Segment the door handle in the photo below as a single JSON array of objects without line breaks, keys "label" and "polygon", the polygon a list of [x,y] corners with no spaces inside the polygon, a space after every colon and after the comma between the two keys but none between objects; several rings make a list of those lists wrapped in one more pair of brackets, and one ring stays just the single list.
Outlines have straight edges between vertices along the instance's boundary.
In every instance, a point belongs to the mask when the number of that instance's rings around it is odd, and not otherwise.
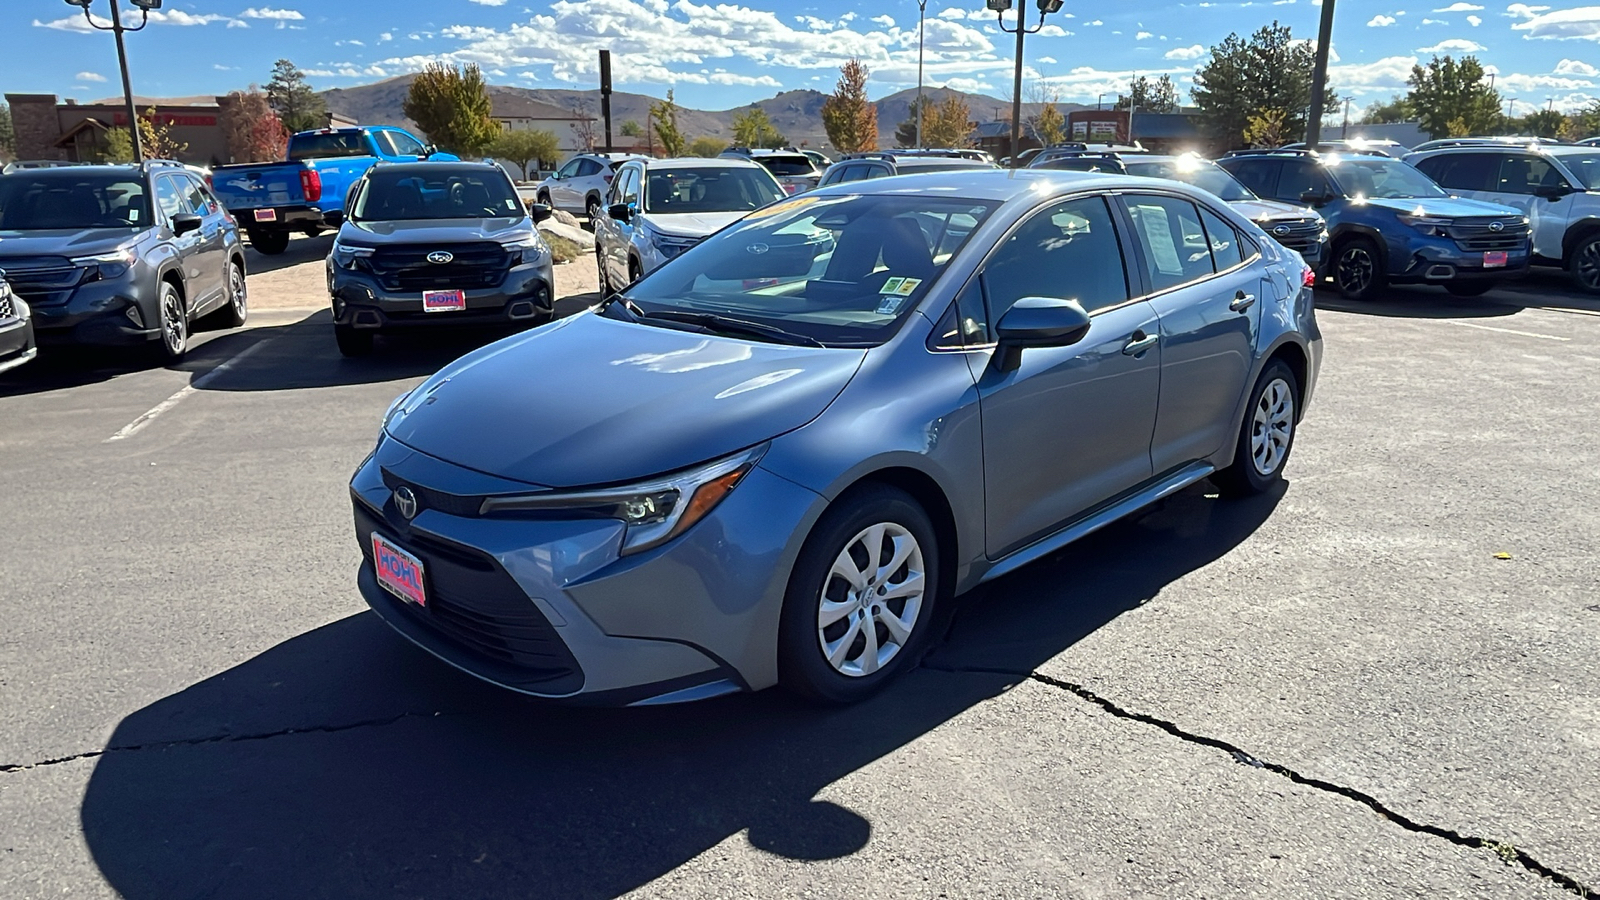
[{"label": "door handle", "polygon": [[1159,335],[1147,335],[1142,331],[1138,331],[1131,337],[1122,350],[1123,354],[1131,356],[1136,356],[1158,343]]},{"label": "door handle", "polygon": [[1241,312],[1246,310],[1255,303],[1257,298],[1254,294],[1247,294],[1243,290],[1239,290],[1236,294],[1235,298],[1229,303],[1229,310],[1237,312]]}]

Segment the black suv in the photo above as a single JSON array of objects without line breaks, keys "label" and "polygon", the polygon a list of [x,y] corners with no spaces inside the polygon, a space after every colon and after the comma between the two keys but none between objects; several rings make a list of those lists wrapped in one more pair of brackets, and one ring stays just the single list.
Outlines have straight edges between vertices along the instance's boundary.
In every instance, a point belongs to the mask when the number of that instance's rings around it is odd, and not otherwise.
[{"label": "black suv", "polygon": [[202,317],[214,318],[222,328],[243,325],[247,312],[244,254],[236,224],[201,179],[176,162],[149,161],[141,165],[90,165],[21,169],[0,176],[0,267],[13,290],[31,306],[35,331],[41,345],[54,341],[96,345],[128,345],[153,348],[163,361],[176,361],[186,352],[193,323]]},{"label": "black suv", "polygon": [[458,325],[535,325],[554,317],[552,253],[534,225],[552,214],[550,207],[538,203],[525,210],[513,184],[500,165],[490,162],[430,162],[422,163],[378,163],[351,187],[336,240],[326,263],[337,344],[346,357],[369,354],[379,332]]}]

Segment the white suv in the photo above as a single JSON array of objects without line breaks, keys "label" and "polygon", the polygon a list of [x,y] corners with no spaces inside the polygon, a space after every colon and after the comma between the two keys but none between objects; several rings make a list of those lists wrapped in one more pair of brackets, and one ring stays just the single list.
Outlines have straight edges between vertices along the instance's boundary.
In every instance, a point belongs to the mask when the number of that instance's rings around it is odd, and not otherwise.
[{"label": "white suv", "polygon": [[1579,289],[1600,295],[1600,147],[1565,145],[1486,145],[1452,147],[1412,154],[1405,159],[1452,193],[1517,208],[1530,220],[1535,264],[1560,265],[1568,271]]},{"label": "white suv", "polygon": [[631,159],[646,158],[636,154],[608,153],[583,153],[575,156],[535,186],[537,201],[571,213],[587,215],[591,222],[603,214],[603,199],[609,191],[616,167]]}]

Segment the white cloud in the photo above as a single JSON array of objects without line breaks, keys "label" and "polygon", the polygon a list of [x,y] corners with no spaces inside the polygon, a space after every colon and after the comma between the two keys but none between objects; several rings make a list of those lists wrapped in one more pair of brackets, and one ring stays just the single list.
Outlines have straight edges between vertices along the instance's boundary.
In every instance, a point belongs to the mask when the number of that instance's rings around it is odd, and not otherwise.
[{"label": "white cloud", "polygon": [[1369,27],[1388,27],[1394,25],[1398,19],[1391,16],[1380,14],[1375,16],[1365,24]]},{"label": "white cloud", "polygon": [[1483,6],[1459,1],[1445,7],[1434,9],[1433,12],[1440,13],[1471,12],[1481,11],[1485,8]]},{"label": "white cloud", "polygon": [[1376,93],[1389,94],[1406,89],[1412,67],[1418,64],[1417,56],[1391,56],[1369,63],[1345,64],[1330,66],[1329,79],[1342,95],[1359,96]]},{"label": "white cloud", "polygon": [[1483,51],[1486,47],[1470,40],[1458,38],[1442,40],[1433,46],[1418,48],[1417,53],[1471,53]]},{"label": "white cloud", "polygon": [[1480,26],[1483,20],[1479,16],[1473,15],[1468,15],[1465,20],[1472,26],[1476,27]]},{"label": "white cloud", "polygon": [[503,6],[508,0],[471,0],[469,1],[481,5],[495,7]]},{"label": "white cloud", "polygon": [[1041,56],[1036,59],[1037,63],[1048,64],[1053,64],[1057,63],[1057,59],[1050,56]]},{"label": "white cloud", "polygon": [[1569,91],[1595,87],[1595,82],[1580,78],[1563,77],[1552,75],[1529,75],[1515,73],[1497,76],[1497,85],[1511,91],[1519,92],[1560,90]]},{"label": "white cloud", "polygon": [[75,80],[83,82],[103,83],[107,81],[106,77],[94,72],[84,71],[76,74]]},{"label": "white cloud", "polygon": [[378,40],[380,43],[392,41],[394,38],[393,32],[384,32],[379,35]]},{"label": "white cloud", "polygon": [[1555,39],[1560,40],[1583,39],[1600,41],[1600,5],[1561,10],[1540,14],[1513,25],[1513,29],[1525,32],[1524,37],[1528,39]]},{"label": "white cloud", "polygon": [[241,18],[282,21],[287,20],[299,21],[304,19],[303,14],[295,10],[287,9],[278,9],[267,7],[260,8],[249,8],[240,13]]},{"label": "white cloud", "polygon": [[1205,55],[1207,51],[1206,48],[1199,44],[1195,44],[1188,47],[1176,48],[1168,51],[1164,54],[1164,58],[1175,60],[1193,60]]},{"label": "white cloud", "polygon": [[1506,12],[1501,14],[1508,17],[1530,19],[1535,17],[1539,14],[1551,8],[1547,6],[1533,6],[1521,3],[1513,3],[1508,6]]},{"label": "white cloud", "polygon": [[[192,26],[202,26],[217,22],[226,22],[231,25],[236,20],[226,16],[215,14],[198,15],[179,10],[156,10],[148,13],[149,23],[157,25]],[[82,15],[66,17],[46,22],[36,19],[32,21],[33,26],[80,33],[90,33],[95,30]],[[103,29],[109,29],[112,25],[109,19],[96,15],[92,17],[96,25]]]},{"label": "white cloud", "polygon": [[886,28],[892,28],[896,25],[895,20],[892,16],[883,15],[873,17],[869,20]]},{"label": "white cloud", "polygon": [[1600,68],[1580,60],[1562,59],[1553,70],[1556,75],[1573,75],[1585,77],[1600,76]]}]

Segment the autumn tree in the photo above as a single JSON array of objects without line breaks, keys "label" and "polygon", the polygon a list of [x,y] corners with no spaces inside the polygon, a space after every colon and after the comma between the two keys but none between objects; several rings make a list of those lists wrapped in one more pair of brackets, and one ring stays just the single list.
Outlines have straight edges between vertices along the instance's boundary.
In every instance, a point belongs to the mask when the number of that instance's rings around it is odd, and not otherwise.
[{"label": "autumn tree", "polygon": [[714,158],[720,155],[728,146],[726,141],[708,136],[700,136],[690,142],[688,148],[688,155],[703,158]]},{"label": "autumn tree", "polygon": [[454,153],[477,156],[496,138],[500,130],[492,115],[492,105],[481,70],[477,64],[468,64],[463,67],[442,63],[432,63],[413,80],[403,106],[405,115],[415,121],[433,143]]},{"label": "autumn tree", "polygon": [[272,76],[266,87],[266,93],[270,104],[283,124],[291,133],[327,127],[329,119],[326,101],[307,83],[304,73],[288,59],[280,59],[274,64]]},{"label": "autumn tree", "polygon": [[573,120],[569,125],[578,144],[585,152],[591,152],[596,149],[597,141],[596,119],[593,106],[581,101],[569,107]]},{"label": "autumn tree", "polygon": [[1416,111],[1420,128],[1434,138],[1466,136],[1493,132],[1501,123],[1503,102],[1498,92],[1485,83],[1486,73],[1475,57],[1467,56],[1458,61],[1447,55],[1433,57],[1427,66],[1414,65],[1408,80],[1411,89],[1406,98],[1407,104]]},{"label": "autumn tree", "polygon": [[236,163],[275,161],[284,158],[289,132],[271,105],[268,96],[254,84],[248,90],[231,92],[222,107],[219,124],[224,135],[230,161]]},{"label": "autumn tree", "polygon": [[1141,74],[1130,80],[1129,93],[1120,95],[1114,106],[1117,110],[1131,110],[1135,112],[1170,113],[1179,109],[1177,90],[1169,75],[1163,74],[1154,81]]},{"label": "autumn tree", "polygon": [[1533,112],[1522,118],[1520,132],[1544,138],[1555,138],[1565,130],[1567,116],[1561,112],[1547,109]]},{"label": "autumn tree", "polygon": [[1560,135],[1564,140],[1575,141],[1600,135],[1600,100],[1595,100],[1569,115]]},{"label": "autumn tree", "polygon": [[1043,106],[1038,114],[1032,118],[1030,124],[1036,138],[1045,146],[1050,146],[1061,143],[1065,140],[1065,119],[1062,113],[1052,102]]},{"label": "autumn tree", "polygon": [[1266,109],[1250,118],[1243,133],[1243,139],[1250,148],[1276,148],[1290,142],[1289,137],[1290,133],[1285,126],[1287,115],[1282,109]]},{"label": "autumn tree", "polygon": [[667,157],[678,157],[684,155],[685,139],[677,124],[677,114],[678,108],[675,103],[674,91],[669,89],[665,100],[652,104],[650,110],[655,132]]},{"label": "autumn tree", "polygon": [[529,164],[536,164],[538,168],[553,168],[560,156],[559,138],[553,132],[542,130],[514,129],[504,131],[491,142],[487,149],[488,156],[515,163],[523,177],[527,177]]},{"label": "autumn tree", "polygon": [[778,130],[764,110],[757,106],[753,106],[744,113],[734,115],[732,122],[735,145],[752,148],[778,148],[785,145],[786,139]]},{"label": "autumn tree", "polygon": [[878,132],[876,107],[867,99],[866,87],[869,71],[860,59],[852,58],[841,67],[841,76],[832,95],[824,102],[821,113],[830,142],[843,153],[877,150]]},{"label": "autumn tree", "polygon": [[[1199,108],[1202,125],[1214,138],[1230,146],[1239,144],[1251,122],[1273,112],[1282,113],[1281,135],[1303,135],[1307,124],[1315,51],[1313,43],[1294,40],[1290,28],[1275,22],[1259,29],[1246,41],[1234,33],[1210,49],[1211,59],[1194,73],[1193,103]],[[1326,108],[1336,108],[1341,101],[1332,90],[1327,91]]]},{"label": "autumn tree", "polygon": [[[172,125],[169,118],[161,116],[154,106],[139,115],[137,124],[140,131],[141,147],[145,159],[163,159],[174,160],[187,151],[189,146],[187,142],[176,140],[172,134]],[[134,151],[130,130],[125,127],[108,129],[105,138],[104,161],[109,162],[134,162]]]}]

